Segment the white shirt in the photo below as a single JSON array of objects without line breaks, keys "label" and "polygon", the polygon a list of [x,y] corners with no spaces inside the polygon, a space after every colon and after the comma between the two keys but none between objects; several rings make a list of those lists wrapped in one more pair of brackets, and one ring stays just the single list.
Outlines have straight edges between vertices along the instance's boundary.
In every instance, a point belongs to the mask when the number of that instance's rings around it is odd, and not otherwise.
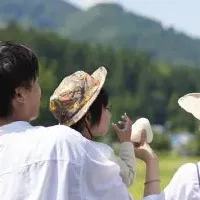
[{"label": "white shirt", "polygon": [[94,143],[95,143],[96,148],[98,148],[100,153],[104,154],[107,158],[116,163],[120,168],[120,175],[122,178],[122,180],[127,187],[128,187],[133,184],[136,174],[136,162],[133,144],[130,142],[126,142],[120,143],[119,148],[119,157],[115,155],[114,150],[107,145],[103,143],[95,142],[91,141]]},{"label": "white shirt", "polygon": [[[15,122],[1,127],[0,128],[0,200],[113,200],[126,200],[130,199],[128,192],[119,174],[119,166],[107,158],[106,154],[102,154],[95,143],[88,140],[83,137],[77,132],[65,126],[60,125],[49,127],[34,127],[25,122]],[[153,195],[143,199],[150,200],[155,199]]]},{"label": "white shirt", "polygon": [[[188,163],[183,165],[182,165],[175,174],[169,184],[159,196],[158,194],[158,199],[171,200],[200,200],[200,187],[198,178],[197,169],[194,163]],[[200,163],[198,163],[198,166],[200,166]]]}]

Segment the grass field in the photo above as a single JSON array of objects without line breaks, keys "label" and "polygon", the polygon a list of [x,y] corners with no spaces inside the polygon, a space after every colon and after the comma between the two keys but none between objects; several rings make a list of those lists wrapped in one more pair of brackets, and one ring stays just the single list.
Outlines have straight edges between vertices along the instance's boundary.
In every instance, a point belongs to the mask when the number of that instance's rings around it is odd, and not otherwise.
[{"label": "grass field", "polygon": [[[192,162],[194,163],[198,161],[198,158],[190,158],[166,156],[159,156],[160,162],[159,164],[160,168],[161,182],[161,186],[162,190],[165,186],[167,186],[176,170],[183,164],[185,163]],[[141,199],[143,195],[144,183],[145,167],[144,163],[143,163],[138,160],[137,161],[137,175],[135,183],[129,188],[129,192],[131,193],[134,198],[134,200],[141,200]]]}]

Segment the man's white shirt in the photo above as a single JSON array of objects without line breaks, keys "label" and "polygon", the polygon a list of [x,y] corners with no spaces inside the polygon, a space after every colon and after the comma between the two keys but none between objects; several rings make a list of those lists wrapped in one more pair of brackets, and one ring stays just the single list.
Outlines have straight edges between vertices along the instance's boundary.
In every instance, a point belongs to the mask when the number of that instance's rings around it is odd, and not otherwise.
[{"label": "man's white shirt", "polygon": [[[118,165],[108,159],[109,153],[104,154],[99,150],[99,146],[95,143],[84,138],[81,134],[66,126],[58,125],[50,127],[43,127],[41,126],[35,127],[26,122],[13,122],[13,123],[0,127],[0,200],[113,200],[127,200],[131,198],[119,174],[120,170]],[[145,197],[146,200],[154,199],[154,196]]]}]

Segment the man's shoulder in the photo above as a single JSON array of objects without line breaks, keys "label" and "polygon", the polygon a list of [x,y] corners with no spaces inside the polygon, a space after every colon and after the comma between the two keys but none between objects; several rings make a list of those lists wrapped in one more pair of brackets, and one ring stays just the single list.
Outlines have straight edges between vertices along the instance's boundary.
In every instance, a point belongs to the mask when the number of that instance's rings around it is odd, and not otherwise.
[{"label": "man's shoulder", "polygon": [[74,138],[81,140],[80,139],[84,140],[83,136],[80,133],[73,129],[67,126],[61,125],[56,125],[47,127],[41,126],[34,126],[30,131],[35,133],[44,134],[48,134],[49,139],[50,138],[59,140],[60,139],[68,139],[72,140]]},{"label": "man's shoulder", "polygon": [[53,126],[45,127],[45,129],[49,132],[53,134],[56,134],[60,136],[60,137],[64,136],[63,137],[70,135],[73,135],[75,137],[82,137],[82,135],[80,133],[73,129],[67,126],[63,125],[55,125]]},{"label": "man's shoulder", "polygon": [[84,157],[85,152],[86,140],[80,133],[69,127],[61,125],[54,125],[56,126],[45,127],[39,126],[35,127],[34,126],[32,131],[31,131],[36,139],[36,143],[38,139],[41,148],[43,149],[47,152],[50,152],[47,154],[51,155],[51,159],[60,160],[70,160],[73,162],[77,162]]},{"label": "man's shoulder", "polygon": [[40,135],[42,135],[40,136],[49,140],[47,141],[50,141],[61,144],[64,143],[65,145],[67,141],[68,146],[70,144],[83,144],[85,141],[86,140],[80,133],[73,129],[69,127],[62,125],[53,125],[55,126],[44,127],[40,126],[34,127],[34,131]]}]

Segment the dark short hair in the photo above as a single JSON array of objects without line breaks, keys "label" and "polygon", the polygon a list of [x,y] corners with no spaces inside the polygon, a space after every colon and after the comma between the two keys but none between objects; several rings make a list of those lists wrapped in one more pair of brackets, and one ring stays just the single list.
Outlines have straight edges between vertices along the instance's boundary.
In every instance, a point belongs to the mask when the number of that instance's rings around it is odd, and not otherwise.
[{"label": "dark short hair", "polygon": [[84,125],[85,121],[85,116],[89,113],[91,117],[91,124],[94,125],[99,124],[101,118],[102,112],[102,107],[106,108],[108,105],[108,100],[109,102],[108,95],[107,91],[103,88],[102,88],[99,94],[93,103],[90,107],[87,113],[76,123],[70,127],[80,132],[84,131],[83,130]]},{"label": "dark short hair", "polygon": [[26,47],[20,44],[15,43],[6,41],[7,42],[0,42],[0,117],[7,117],[11,115],[12,113],[12,106],[11,102],[15,94],[15,89],[20,86],[22,86],[28,89],[31,87],[31,83],[36,80],[39,75],[39,70],[38,61],[33,51]]}]

